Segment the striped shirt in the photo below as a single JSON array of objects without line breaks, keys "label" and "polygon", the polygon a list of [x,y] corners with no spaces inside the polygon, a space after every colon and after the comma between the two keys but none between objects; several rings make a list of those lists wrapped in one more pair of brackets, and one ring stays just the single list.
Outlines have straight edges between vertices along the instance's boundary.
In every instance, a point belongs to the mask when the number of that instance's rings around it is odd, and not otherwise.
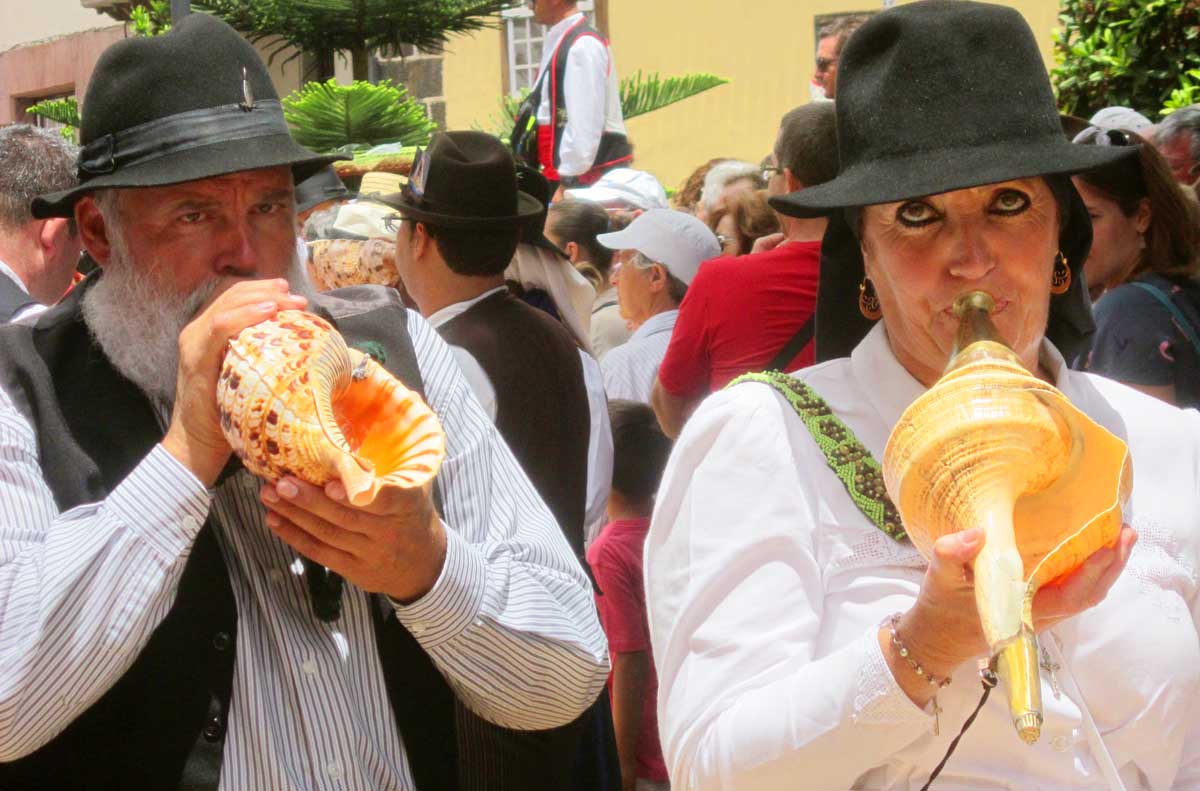
[{"label": "striped shirt", "polygon": [[[43,746],[98,699],[128,669],[170,607],[192,543],[210,512],[231,579],[238,612],[237,656],[221,787],[230,791],[302,789],[410,789],[414,784],[384,686],[367,594],[347,582],[341,619],[327,624],[312,617],[299,556],[265,527],[257,480],[244,470],[210,491],[159,445],[104,500],[59,514],[38,466],[36,435],[5,393],[0,394],[0,761],[14,760]],[[447,456],[439,475],[448,543],[444,569],[432,590],[415,604],[394,607],[399,620],[420,642],[461,699],[479,715],[505,727],[540,730],[570,722],[595,699],[607,675],[606,643],[596,617],[590,586],[549,511],[476,401],[445,344],[421,317],[410,311],[407,317],[430,404],[445,425]]]},{"label": "striped shirt", "polygon": [[604,378],[605,389],[609,399],[623,399],[650,403],[651,394],[660,364],[665,356],[679,311],[675,309],[653,315],[636,330],[627,342],[611,350],[600,362]]}]

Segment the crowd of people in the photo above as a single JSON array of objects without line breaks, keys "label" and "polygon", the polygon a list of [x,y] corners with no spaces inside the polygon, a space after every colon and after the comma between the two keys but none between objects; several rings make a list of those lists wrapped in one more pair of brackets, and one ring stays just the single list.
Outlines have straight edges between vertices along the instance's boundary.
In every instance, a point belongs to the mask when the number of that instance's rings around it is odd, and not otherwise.
[{"label": "crowd of people", "polygon": [[[408,177],[376,172],[348,187],[326,156],[292,141],[266,67],[245,39],[211,16],[190,15],[165,36],[118,42],[100,60],[84,101],[80,146],[25,124],[0,129],[0,788],[10,789],[808,789],[1031,788],[1177,791],[1200,788],[1200,131],[1200,105],[1152,121],[1128,107],[1105,107],[1089,119],[1059,115],[1033,35],[1016,11],[984,3],[928,0],[838,22],[820,32],[812,102],[782,112],[773,147],[759,162],[713,157],[671,192],[638,164],[616,102],[611,52],[570,0],[535,0],[535,15],[550,29],[539,79],[508,144],[481,131],[442,131],[416,157]],[[1127,444],[1135,473],[1117,536],[1032,600],[1045,704],[1042,742],[1021,744],[1001,698],[979,700],[977,660],[987,659],[970,571],[986,540],[978,527],[941,537],[924,557],[893,521],[877,464],[902,411],[938,381],[956,346],[955,298],[974,289],[993,295],[995,329],[1022,365]],[[342,485],[254,478],[225,441],[214,393],[225,347],[238,333],[290,308],[315,311],[427,401],[443,425],[447,456],[431,488],[386,491],[368,507],[351,506]]]}]

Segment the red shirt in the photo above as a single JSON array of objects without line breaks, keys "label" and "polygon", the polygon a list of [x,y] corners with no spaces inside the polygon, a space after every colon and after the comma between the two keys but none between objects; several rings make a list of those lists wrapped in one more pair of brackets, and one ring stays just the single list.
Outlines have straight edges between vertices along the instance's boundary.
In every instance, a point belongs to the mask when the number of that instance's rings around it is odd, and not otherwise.
[{"label": "red shirt", "polygon": [[[651,652],[651,647],[645,599],[642,557],[644,544],[649,527],[649,518],[613,521],[606,525],[587,551],[587,559],[599,589],[596,599],[600,619],[612,653]],[[637,751],[637,777],[665,783],[668,777],[660,745],[656,711],[657,679],[651,656],[650,672],[647,679]],[[611,693],[612,677],[610,673],[609,688]]]},{"label": "red shirt", "polygon": [[[718,258],[702,263],[682,302],[668,350],[657,374],[663,389],[677,398],[690,398],[720,389],[740,374],[763,370],[808,320],[815,311],[821,242],[788,242],[770,251],[733,258]],[[810,341],[784,369],[791,371],[814,363],[814,344]]]}]

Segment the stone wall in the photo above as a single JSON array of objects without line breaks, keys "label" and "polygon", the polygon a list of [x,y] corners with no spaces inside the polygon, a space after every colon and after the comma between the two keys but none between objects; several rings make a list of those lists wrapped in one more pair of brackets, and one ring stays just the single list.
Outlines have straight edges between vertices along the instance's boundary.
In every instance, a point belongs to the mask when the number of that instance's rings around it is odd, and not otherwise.
[{"label": "stone wall", "polygon": [[427,53],[406,45],[398,56],[392,57],[375,57],[372,64],[371,77],[373,81],[389,79],[406,87],[411,97],[421,102],[426,106],[429,117],[437,123],[440,129],[446,129],[446,104],[443,74],[443,55],[439,53]]}]

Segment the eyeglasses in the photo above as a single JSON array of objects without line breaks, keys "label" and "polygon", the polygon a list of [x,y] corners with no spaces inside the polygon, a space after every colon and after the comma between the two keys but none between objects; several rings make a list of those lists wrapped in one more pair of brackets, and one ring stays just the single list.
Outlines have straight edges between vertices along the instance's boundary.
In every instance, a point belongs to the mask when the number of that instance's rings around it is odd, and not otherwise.
[{"label": "eyeglasses", "polygon": [[1090,126],[1080,132],[1073,138],[1072,143],[1079,144],[1090,144],[1105,147],[1124,147],[1134,145],[1130,133],[1122,129],[1108,128],[1102,128]]},{"label": "eyeglasses", "polygon": [[384,216],[382,222],[386,230],[393,233],[398,231],[400,226],[407,218],[403,215],[399,213],[395,213]]},{"label": "eyeglasses", "polygon": [[826,71],[837,63],[837,59],[833,58],[817,57],[815,63],[817,72],[821,73]]},{"label": "eyeglasses", "polygon": [[774,175],[782,172],[782,168],[775,166],[763,166],[761,173],[761,177],[764,182],[769,182]]}]

